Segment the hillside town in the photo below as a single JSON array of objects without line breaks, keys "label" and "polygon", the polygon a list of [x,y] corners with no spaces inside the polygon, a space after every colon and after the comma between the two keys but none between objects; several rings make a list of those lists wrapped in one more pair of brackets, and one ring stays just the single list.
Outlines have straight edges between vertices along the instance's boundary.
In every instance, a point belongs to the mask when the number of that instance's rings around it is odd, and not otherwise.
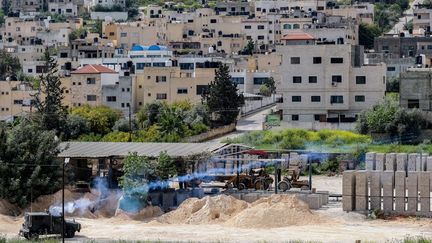
[{"label": "hillside town", "polygon": [[184,0],[0,0],[0,242],[98,242],[432,242],[432,1],[428,0]]}]

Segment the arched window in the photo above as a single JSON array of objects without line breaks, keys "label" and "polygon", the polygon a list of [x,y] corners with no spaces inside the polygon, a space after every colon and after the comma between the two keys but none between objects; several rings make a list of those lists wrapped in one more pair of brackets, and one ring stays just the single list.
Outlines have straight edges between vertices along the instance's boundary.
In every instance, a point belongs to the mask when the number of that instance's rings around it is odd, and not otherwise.
[{"label": "arched window", "polygon": [[300,24],[293,24],[293,29],[300,29]]},{"label": "arched window", "polygon": [[292,28],[291,24],[284,24],[283,27],[283,29],[292,29]]}]

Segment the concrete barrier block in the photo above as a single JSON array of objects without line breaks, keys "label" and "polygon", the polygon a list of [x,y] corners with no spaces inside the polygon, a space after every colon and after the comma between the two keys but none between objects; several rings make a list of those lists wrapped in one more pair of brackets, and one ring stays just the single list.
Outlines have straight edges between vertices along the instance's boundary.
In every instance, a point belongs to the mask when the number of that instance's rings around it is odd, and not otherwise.
[{"label": "concrete barrier block", "polygon": [[375,170],[378,171],[384,171],[385,167],[385,159],[386,157],[384,153],[376,153],[375,160]]},{"label": "concrete barrier block", "polygon": [[247,193],[245,194],[244,194],[242,199],[247,202],[250,203],[252,203],[259,199],[260,195],[257,193]]},{"label": "concrete barrier block", "polygon": [[381,180],[381,172],[375,171],[371,171],[370,174],[370,209],[374,210],[377,209],[381,209],[381,191],[382,187]]},{"label": "concrete barrier block", "polygon": [[175,201],[176,194],[173,190],[172,192],[163,192],[162,195],[162,207],[165,209],[171,208],[176,206]]},{"label": "concrete barrier block", "polygon": [[414,214],[417,210],[418,206],[418,173],[416,172],[408,172],[408,176],[406,179],[406,189],[408,192],[408,201],[407,212]]},{"label": "concrete barrier block", "polygon": [[376,169],[375,164],[376,153],[374,152],[368,152],[367,154],[366,152],[365,158],[366,170],[368,171],[372,171]]},{"label": "concrete barrier block", "polygon": [[408,155],[405,153],[399,153],[396,155],[397,171],[406,171],[407,163],[408,159]]},{"label": "concrete barrier block", "polygon": [[421,171],[426,171],[427,163],[427,158],[430,156],[427,154],[423,154],[422,158],[421,167]]},{"label": "concrete barrier block", "polygon": [[202,198],[204,197],[204,189],[200,188],[193,188],[190,193],[191,197]]},{"label": "concrete barrier block", "polygon": [[410,171],[416,171],[416,163],[418,155],[417,153],[412,153],[408,155],[408,159],[407,170]]},{"label": "concrete barrier block", "polygon": [[311,194],[306,196],[306,201],[309,206],[310,209],[314,209],[316,210],[321,208],[322,206],[322,199],[320,195],[316,194]]},{"label": "concrete barrier block", "polygon": [[419,172],[418,179],[419,200],[420,202],[420,211],[423,212],[430,212],[430,181],[431,173],[422,171],[423,172]]},{"label": "concrete barrier block", "polygon": [[317,191],[316,193],[322,196],[322,203],[323,205],[327,205],[329,200],[329,191]]},{"label": "concrete barrier block", "polygon": [[394,172],[390,171],[382,172],[383,197],[383,210],[385,213],[389,213],[394,210],[393,209],[393,200],[394,194],[393,196],[394,182]]},{"label": "concrete barrier block", "polygon": [[432,156],[428,156],[427,158],[426,167],[426,171],[432,171]]},{"label": "concrete barrier block", "polygon": [[385,170],[388,171],[396,171],[396,153],[387,153],[385,159]]},{"label": "concrete barrier block", "polygon": [[405,188],[406,172],[404,171],[396,171],[395,174],[395,211],[399,213],[401,213],[405,212],[405,202],[406,192]]},{"label": "concrete barrier block", "polygon": [[355,177],[355,206],[356,211],[364,211],[368,210],[368,180],[366,171],[357,171]]},{"label": "concrete barrier block", "polygon": [[159,190],[158,192],[149,192],[148,195],[150,196],[151,202],[153,206],[161,206],[162,204],[162,194]]},{"label": "concrete barrier block", "polygon": [[342,196],[343,210],[346,211],[353,211],[355,208],[355,172],[353,171],[344,171],[343,174],[343,185],[342,192],[343,198]]},{"label": "concrete barrier block", "polygon": [[178,206],[184,201],[190,197],[190,191],[188,190],[177,190],[176,193],[176,206]]}]

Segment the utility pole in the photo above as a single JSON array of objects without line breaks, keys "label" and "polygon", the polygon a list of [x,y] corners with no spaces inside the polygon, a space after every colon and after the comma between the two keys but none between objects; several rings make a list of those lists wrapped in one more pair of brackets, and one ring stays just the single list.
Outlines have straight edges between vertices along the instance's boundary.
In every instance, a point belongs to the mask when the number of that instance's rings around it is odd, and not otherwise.
[{"label": "utility pole", "polygon": [[65,212],[64,207],[65,209],[65,202],[64,204],[65,198],[65,166],[68,162],[69,163],[70,158],[65,158],[64,162],[62,166],[62,183],[63,187],[62,194],[62,242],[64,243],[65,241]]},{"label": "utility pole", "polygon": [[131,106],[130,104],[128,105],[129,111],[129,142],[132,142],[132,127],[131,112]]}]

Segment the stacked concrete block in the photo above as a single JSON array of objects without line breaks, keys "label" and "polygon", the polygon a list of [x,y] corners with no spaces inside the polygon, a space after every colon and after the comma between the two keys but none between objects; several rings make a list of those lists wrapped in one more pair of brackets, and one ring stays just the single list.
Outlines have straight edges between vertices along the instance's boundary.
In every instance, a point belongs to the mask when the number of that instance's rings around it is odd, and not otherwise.
[{"label": "stacked concrete block", "polygon": [[405,197],[406,192],[405,188],[406,172],[404,171],[396,171],[395,174],[395,211],[399,213],[401,213],[405,211]]},{"label": "stacked concrete block", "polygon": [[320,194],[322,198],[322,203],[323,205],[327,205],[329,200],[329,191],[318,191],[316,192],[319,196]]},{"label": "stacked concrete block", "polygon": [[373,210],[377,209],[381,209],[381,190],[382,186],[381,181],[381,172],[375,171],[371,171],[370,174],[370,209]]},{"label": "stacked concrete block", "polygon": [[427,161],[428,154],[424,154],[422,153],[418,155],[416,161],[416,171],[425,171],[425,169]]},{"label": "stacked concrete block", "polygon": [[389,213],[394,210],[393,209],[393,200],[394,194],[393,196],[394,182],[394,175],[395,173],[391,171],[386,171],[382,173],[383,196],[383,209],[384,213]]},{"label": "stacked concrete block", "polygon": [[408,157],[407,171],[416,171],[417,157],[420,156],[416,153],[411,153],[413,154],[409,154]]},{"label": "stacked concrete block", "polygon": [[202,188],[193,188],[190,193],[191,197],[202,198],[204,197],[204,189]]},{"label": "stacked concrete block", "polygon": [[432,156],[428,156],[427,158],[426,167],[426,171],[432,171]]},{"label": "stacked concrete block", "polygon": [[175,203],[176,194],[175,191],[171,191],[167,192],[163,192],[162,195],[162,206],[164,209],[168,209],[176,206]]},{"label": "stacked concrete block", "polygon": [[355,171],[344,171],[343,174],[343,187],[342,194],[343,210],[346,211],[353,211],[355,208],[355,181],[356,183],[355,176]]},{"label": "stacked concrete block", "polygon": [[385,170],[388,171],[396,171],[396,153],[387,153],[385,159]]},{"label": "stacked concrete block", "polygon": [[320,195],[316,194],[309,194],[311,195],[307,195],[306,200],[307,204],[308,204],[310,209],[320,209],[322,205],[322,199]]},{"label": "stacked concrete block", "polygon": [[184,201],[190,197],[190,191],[188,190],[176,190],[176,205],[178,206]]},{"label": "stacked concrete block", "polygon": [[430,156],[427,154],[423,154],[422,156],[421,167],[421,171],[426,171],[427,163],[427,158]]},{"label": "stacked concrete block", "polygon": [[396,155],[397,171],[406,171],[407,166],[408,156],[406,153],[399,153]]},{"label": "stacked concrete block", "polygon": [[406,180],[406,188],[408,192],[408,201],[407,212],[408,212],[414,215],[417,210],[418,206],[418,180],[418,173],[416,172],[408,172],[408,176]]},{"label": "stacked concrete block", "polygon": [[304,170],[305,168],[306,170],[306,167],[308,163],[308,156],[306,155],[300,155],[299,158],[300,164]]},{"label": "stacked concrete block", "polygon": [[149,192],[148,194],[151,200],[152,205],[154,206],[158,206],[162,205],[162,193],[159,191],[155,191],[157,192]]},{"label": "stacked concrete block", "polygon": [[423,212],[430,212],[430,181],[431,173],[422,171],[423,172],[419,172],[418,177],[418,187],[420,199],[420,211]]},{"label": "stacked concrete block", "polygon": [[372,152],[367,152],[369,153],[366,153],[365,159],[366,169],[367,171],[371,171],[375,170],[376,166],[375,168],[375,163],[376,153]]},{"label": "stacked concrete block", "polygon": [[357,171],[356,175],[355,176],[355,210],[358,211],[367,211],[368,209],[368,179],[366,171]]},{"label": "stacked concrete block", "polygon": [[376,153],[375,158],[375,170],[378,171],[384,171],[385,167],[385,161],[386,157],[384,153]]}]

